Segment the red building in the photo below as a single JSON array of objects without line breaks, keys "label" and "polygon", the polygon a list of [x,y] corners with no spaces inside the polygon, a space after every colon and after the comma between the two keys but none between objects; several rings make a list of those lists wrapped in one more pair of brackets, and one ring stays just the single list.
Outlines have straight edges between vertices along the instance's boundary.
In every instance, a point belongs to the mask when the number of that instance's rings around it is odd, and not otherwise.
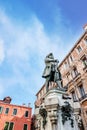
[{"label": "red building", "polygon": [[2,100],[0,100],[0,130],[30,130],[31,124],[31,115],[32,109],[29,107],[23,105],[23,106],[16,105],[10,104],[11,100],[11,98],[9,97],[7,97]]}]

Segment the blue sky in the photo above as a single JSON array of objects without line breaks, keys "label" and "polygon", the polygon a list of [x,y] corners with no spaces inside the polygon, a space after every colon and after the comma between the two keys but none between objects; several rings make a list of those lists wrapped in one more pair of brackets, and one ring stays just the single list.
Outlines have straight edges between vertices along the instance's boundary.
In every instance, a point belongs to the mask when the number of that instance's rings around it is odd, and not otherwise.
[{"label": "blue sky", "polygon": [[87,13],[86,15],[87,9],[87,1],[85,0],[72,0],[68,0],[64,1],[60,0],[9,0],[0,0],[0,99],[2,99],[6,96],[9,96],[13,98],[12,103],[22,105],[20,104],[25,103],[26,104],[31,103],[31,107],[34,107],[34,102],[36,98],[35,95],[41,87],[43,84],[45,80],[41,77],[43,72],[44,66],[45,68],[44,59],[45,57],[48,53],[53,52],[54,56],[61,61],[72,47],[84,31],[83,29],[83,25],[87,23]]}]

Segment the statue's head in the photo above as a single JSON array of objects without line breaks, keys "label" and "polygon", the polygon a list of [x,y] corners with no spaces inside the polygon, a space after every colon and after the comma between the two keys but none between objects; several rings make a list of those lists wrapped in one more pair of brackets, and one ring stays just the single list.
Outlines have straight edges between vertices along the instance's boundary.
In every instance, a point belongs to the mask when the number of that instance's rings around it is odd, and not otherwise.
[{"label": "statue's head", "polygon": [[54,59],[53,53],[49,53],[46,57],[53,59]]}]

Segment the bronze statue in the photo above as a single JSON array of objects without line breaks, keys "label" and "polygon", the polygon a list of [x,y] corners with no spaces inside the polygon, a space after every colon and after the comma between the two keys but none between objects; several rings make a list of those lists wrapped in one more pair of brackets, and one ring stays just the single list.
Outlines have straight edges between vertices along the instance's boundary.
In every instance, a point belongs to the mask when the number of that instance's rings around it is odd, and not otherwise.
[{"label": "bronze statue", "polygon": [[45,59],[45,62],[46,66],[43,73],[42,77],[46,79],[46,91],[48,91],[49,86],[49,82],[53,81],[53,82],[57,83],[57,88],[61,90],[65,90],[64,91],[66,90],[62,87],[62,79],[61,74],[58,68],[58,63],[60,62],[56,59],[54,59],[54,57],[52,53],[51,53],[47,55]]}]

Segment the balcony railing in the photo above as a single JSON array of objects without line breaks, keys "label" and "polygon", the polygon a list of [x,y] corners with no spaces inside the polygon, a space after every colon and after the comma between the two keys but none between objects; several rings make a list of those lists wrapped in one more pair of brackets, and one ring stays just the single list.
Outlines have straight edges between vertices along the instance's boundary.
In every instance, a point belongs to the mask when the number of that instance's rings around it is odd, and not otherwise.
[{"label": "balcony railing", "polygon": [[75,77],[74,77],[68,82],[66,86],[68,86],[72,83],[75,83],[76,80],[81,77],[81,74],[79,72],[76,76],[75,74]]},{"label": "balcony railing", "polygon": [[75,80],[81,76],[80,72],[79,74],[78,72],[73,79],[74,80]]},{"label": "balcony railing", "polygon": [[85,99],[86,97],[87,99],[87,94],[83,95],[80,99],[79,97],[79,101],[81,101]]},{"label": "balcony railing", "polygon": [[87,72],[87,65],[85,65],[83,69],[84,70],[86,70]]}]

